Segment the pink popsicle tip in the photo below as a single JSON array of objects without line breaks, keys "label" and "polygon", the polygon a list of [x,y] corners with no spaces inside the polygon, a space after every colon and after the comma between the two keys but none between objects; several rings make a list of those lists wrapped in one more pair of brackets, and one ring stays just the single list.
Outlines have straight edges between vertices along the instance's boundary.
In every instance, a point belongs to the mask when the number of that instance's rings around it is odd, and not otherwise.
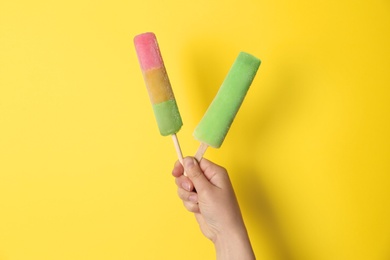
[{"label": "pink popsicle tip", "polygon": [[157,40],[155,34],[151,32],[140,34],[134,37],[134,43],[137,54],[141,67],[143,71],[149,70],[155,68],[163,67],[164,66]]}]

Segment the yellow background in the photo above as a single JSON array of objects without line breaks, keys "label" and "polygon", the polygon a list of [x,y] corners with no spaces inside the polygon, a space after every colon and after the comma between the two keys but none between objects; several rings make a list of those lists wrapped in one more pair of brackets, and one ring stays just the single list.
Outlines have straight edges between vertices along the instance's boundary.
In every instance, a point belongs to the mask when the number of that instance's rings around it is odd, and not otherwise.
[{"label": "yellow background", "polygon": [[360,1],[285,1],[221,1],[158,1],[94,1],[90,0],[50,1],[1,0],[0,5],[0,260],[55,259],[214,259],[213,245],[202,236],[192,215],[186,212],[177,196],[171,169],[176,158],[171,139],[159,135],[135,53],[132,40],[135,35],[147,31],[156,33],[184,122],[179,138],[185,155],[194,155],[198,145],[191,133],[202,116],[239,51],[247,51],[262,59],[260,71],[221,149],[210,149],[206,156],[229,170],[258,259],[390,259],[390,137],[390,72],[390,2],[386,0]]}]

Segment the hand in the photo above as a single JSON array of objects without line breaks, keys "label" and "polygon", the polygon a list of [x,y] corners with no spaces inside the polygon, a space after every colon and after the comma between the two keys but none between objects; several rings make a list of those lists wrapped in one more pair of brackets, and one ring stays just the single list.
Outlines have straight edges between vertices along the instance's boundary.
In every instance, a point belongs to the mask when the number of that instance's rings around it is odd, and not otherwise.
[{"label": "hand", "polygon": [[[250,243],[245,226],[233,188],[226,170],[208,160],[203,158],[199,164],[193,157],[186,157],[183,162],[184,167],[177,161],[172,172],[173,176],[176,177],[176,183],[178,187],[178,194],[187,210],[194,213],[197,221],[203,234],[213,242],[215,246],[217,255],[217,259],[225,260],[230,259],[255,259]],[[182,175],[186,172],[187,176]]]}]

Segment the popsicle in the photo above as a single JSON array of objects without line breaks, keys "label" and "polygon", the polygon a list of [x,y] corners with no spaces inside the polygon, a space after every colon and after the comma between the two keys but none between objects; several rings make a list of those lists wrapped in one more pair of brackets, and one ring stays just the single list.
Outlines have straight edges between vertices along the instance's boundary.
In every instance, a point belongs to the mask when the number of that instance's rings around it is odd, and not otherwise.
[{"label": "popsicle", "polygon": [[195,157],[199,162],[209,146],[216,148],[219,148],[222,144],[239,109],[256,74],[261,62],[259,59],[245,52],[240,52],[238,56],[230,69],[217,94],[208,108],[205,114],[193,132],[195,139],[201,142],[201,144],[195,156]]},{"label": "popsicle", "polygon": [[134,44],[144,79],[157,123],[161,135],[166,136],[171,135],[173,139],[175,148],[179,159],[182,163],[183,158],[179,143],[176,134],[181,128],[183,124],[169,79],[163,61],[155,34],[151,32],[136,35],[134,39]]}]

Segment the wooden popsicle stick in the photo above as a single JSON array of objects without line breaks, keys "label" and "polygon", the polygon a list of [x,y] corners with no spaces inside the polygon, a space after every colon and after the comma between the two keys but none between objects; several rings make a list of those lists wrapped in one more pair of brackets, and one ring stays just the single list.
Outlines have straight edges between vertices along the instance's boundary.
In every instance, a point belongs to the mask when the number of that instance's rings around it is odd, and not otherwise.
[{"label": "wooden popsicle stick", "polygon": [[[175,149],[180,163],[183,165],[183,157],[179,142],[177,137],[176,134],[173,134],[172,137],[174,144]],[[184,176],[187,176],[186,172],[184,172]]]},{"label": "wooden popsicle stick", "polygon": [[205,153],[208,147],[208,145],[202,142],[199,147],[195,155],[195,158],[199,163]]},{"label": "wooden popsicle stick", "polygon": [[176,134],[173,134],[172,137],[174,144],[175,149],[179,160],[182,165],[183,163],[183,157],[179,142],[177,137]]}]

